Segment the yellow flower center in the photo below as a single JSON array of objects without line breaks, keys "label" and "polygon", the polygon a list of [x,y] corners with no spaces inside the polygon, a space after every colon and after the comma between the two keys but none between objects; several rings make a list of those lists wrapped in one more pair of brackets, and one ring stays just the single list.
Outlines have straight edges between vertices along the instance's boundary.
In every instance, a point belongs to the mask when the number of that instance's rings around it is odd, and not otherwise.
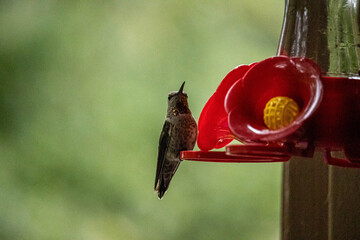
[{"label": "yellow flower center", "polygon": [[267,127],[272,130],[274,130],[279,129],[288,125],[293,122],[296,118],[299,112],[299,108],[296,102],[292,99],[288,97],[280,96],[272,98],[268,101],[264,109],[264,122]]}]

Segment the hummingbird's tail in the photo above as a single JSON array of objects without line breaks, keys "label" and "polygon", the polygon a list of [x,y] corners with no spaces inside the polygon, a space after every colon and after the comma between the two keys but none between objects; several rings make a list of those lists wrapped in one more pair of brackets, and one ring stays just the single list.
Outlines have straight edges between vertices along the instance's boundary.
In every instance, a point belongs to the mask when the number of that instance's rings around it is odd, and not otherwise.
[{"label": "hummingbird's tail", "polygon": [[180,161],[168,161],[170,162],[165,162],[155,182],[155,190],[158,194],[159,199],[162,199],[163,196],[167,190],[172,179],[180,163]]}]

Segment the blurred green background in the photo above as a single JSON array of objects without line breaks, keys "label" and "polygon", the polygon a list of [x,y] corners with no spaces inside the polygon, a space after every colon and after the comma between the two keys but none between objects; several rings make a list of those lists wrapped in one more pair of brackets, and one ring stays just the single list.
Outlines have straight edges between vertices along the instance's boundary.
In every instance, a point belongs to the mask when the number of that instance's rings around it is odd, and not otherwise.
[{"label": "blurred green background", "polygon": [[199,116],[202,108],[224,76],[236,65],[250,63],[275,55],[282,24],[284,2],[277,0],[181,1],[177,0],[89,1],[0,1],[0,240],[35,239],[84,239],[88,240],[129,239],[279,239],[280,219],[281,164],[228,164],[183,162],[163,200],[159,201],[153,191],[157,154],[158,140],[166,112],[168,92],[178,89],[181,83],[186,80],[185,90],[189,96],[189,104],[196,120]]}]

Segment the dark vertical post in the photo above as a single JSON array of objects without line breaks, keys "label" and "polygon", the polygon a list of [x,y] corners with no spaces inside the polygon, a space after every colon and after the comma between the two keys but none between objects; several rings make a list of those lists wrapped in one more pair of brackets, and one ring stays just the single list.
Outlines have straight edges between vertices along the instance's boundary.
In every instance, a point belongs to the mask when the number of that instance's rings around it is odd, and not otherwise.
[{"label": "dark vertical post", "polygon": [[[299,240],[305,239],[328,240],[328,167],[323,161],[321,153],[317,153],[313,159],[296,157],[283,165],[282,220],[282,228],[281,235],[283,240]],[[278,54],[284,54],[290,56],[300,56],[309,58],[317,62],[322,69],[327,69],[329,62],[329,54],[327,42],[327,0],[321,0],[316,1],[308,0],[287,0],[286,3],[284,21],[281,38],[279,45]]]},{"label": "dark vertical post", "polygon": [[283,173],[282,221],[282,231],[281,235],[283,240],[307,239],[326,240],[328,239],[328,166],[323,162],[321,154],[316,154],[315,159],[295,158],[289,162],[284,164]]},{"label": "dark vertical post", "polygon": [[360,169],[350,169],[334,167],[330,167],[329,184],[329,240],[346,239],[344,240],[360,239]]},{"label": "dark vertical post", "polygon": [[[360,239],[360,170],[335,167],[330,167],[323,163],[322,154],[318,152],[313,159],[295,158],[284,164],[283,173],[282,220],[282,226],[281,235],[283,240],[301,240],[305,239],[328,240],[351,240]],[[283,28],[278,50],[278,55],[299,56],[310,58],[319,64],[323,74],[333,76],[342,76],[358,74],[360,58],[359,47],[360,42],[359,17],[359,0],[348,1],[344,0],[286,0],[285,14]]]}]

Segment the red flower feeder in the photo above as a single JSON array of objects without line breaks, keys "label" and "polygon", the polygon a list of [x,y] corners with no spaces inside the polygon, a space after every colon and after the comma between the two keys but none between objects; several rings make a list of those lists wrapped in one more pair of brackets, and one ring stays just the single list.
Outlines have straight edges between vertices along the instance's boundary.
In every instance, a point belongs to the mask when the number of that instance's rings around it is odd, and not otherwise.
[{"label": "red flower feeder", "polygon": [[[289,136],[299,129],[303,124],[316,110],[319,107],[322,97],[323,90],[320,78],[320,69],[310,60],[302,58],[291,58],[280,56],[267,59],[255,65],[245,74],[243,78],[237,81],[228,92],[225,102],[225,106],[228,117],[229,127],[236,137],[245,142],[260,141],[276,141]],[[271,130],[265,126],[263,116],[264,109],[267,102],[272,98],[279,96],[285,96],[295,100],[301,109],[299,114],[293,122],[287,126],[275,130]]]},{"label": "red flower feeder", "polygon": [[[184,151],[181,155],[182,160],[190,160],[220,162],[281,162],[289,160],[294,155],[312,157],[315,148],[320,148],[324,151],[325,161],[330,164],[346,167],[360,167],[360,150],[357,150],[360,145],[360,131],[357,127],[360,117],[360,86],[357,80],[346,78],[338,78],[322,77],[320,70],[316,63],[306,58],[291,58],[279,55],[254,64],[240,66],[231,71],[224,79],[206,104],[199,118],[199,132],[197,141],[199,148],[203,151]],[[227,146],[225,152],[207,152],[212,149],[225,147],[234,139],[239,140],[243,145],[231,145]],[[344,159],[332,158],[331,151],[341,150],[346,154]]]}]

